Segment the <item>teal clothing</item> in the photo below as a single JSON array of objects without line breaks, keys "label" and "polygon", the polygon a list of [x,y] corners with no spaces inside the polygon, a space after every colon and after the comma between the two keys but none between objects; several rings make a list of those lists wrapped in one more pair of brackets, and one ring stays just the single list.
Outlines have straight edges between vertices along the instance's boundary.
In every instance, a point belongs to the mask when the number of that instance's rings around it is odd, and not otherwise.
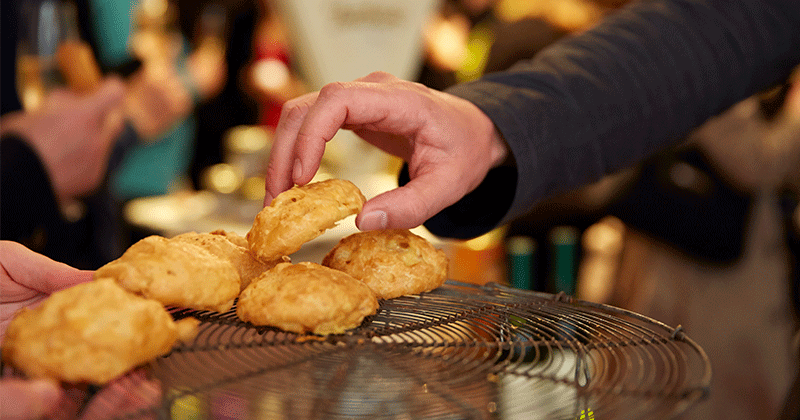
[{"label": "teal clothing", "polygon": [[[121,164],[110,176],[112,193],[117,199],[124,200],[147,196],[166,194],[175,181],[187,174],[191,163],[197,127],[195,119],[189,116],[153,142],[137,144],[126,154]],[[91,0],[94,30],[97,35],[97,55],[103,65],[112,67],[120,65],[131,59],[129,44],[134,22],[134,12],[140,0]],[[186,47],[179,58],[179,71],[184,70],[183,61],[188,54]]]},{"label": "teal clothing", "polygon": [[166,194],[173,182],[184,176],[187,172],[193,150],[193,140],[196,134],[196,122],[194,118],[187,118],[156,142],[149,144],[140,144],[127,153],[111,180],[111,187],[116,197],[121,200],[125,200],[140,197]]},{"label": "teal clothing", "polygon": [[93,30],[98,35],[96,51],[99,60],[106,66],[115,67],[123,64],[131,58],[128,46],[128,42],[131,36],[134,17],[133,12],[139,6],[140,0],[90,0]]}]

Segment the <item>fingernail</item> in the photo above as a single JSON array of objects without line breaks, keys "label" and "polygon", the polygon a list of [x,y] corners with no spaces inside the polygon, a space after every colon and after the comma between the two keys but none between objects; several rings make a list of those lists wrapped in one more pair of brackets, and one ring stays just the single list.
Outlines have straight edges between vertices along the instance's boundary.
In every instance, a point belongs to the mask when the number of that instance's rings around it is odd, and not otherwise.
[{"label": "fingernail", "polygon": [[374,211],[365,214],[362,216],[361,221],[359,228],[362,230],[378,230],[385,229],[388,222],[388,218],[387,214],[383,211]]},{"label": "fingernail", "polygon": [[299,159],[295,159],[294,165],[293,168],[293,174],[292,174],[294,183],[298,183],[296,182],[303,174],[303,170],[301,161]]}]

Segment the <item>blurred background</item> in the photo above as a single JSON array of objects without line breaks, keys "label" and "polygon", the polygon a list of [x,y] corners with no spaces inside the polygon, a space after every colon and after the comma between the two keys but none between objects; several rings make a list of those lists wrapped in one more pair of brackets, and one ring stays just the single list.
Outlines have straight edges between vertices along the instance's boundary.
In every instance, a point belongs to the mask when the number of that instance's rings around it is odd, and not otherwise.
[{"label": "blurred background", "polygon": [[[14,11],[3,12],[3,31],[18,30],[15,46],[4,38],[3,49],[14,48],[15,62],[2,62],[3,79],[15,75],[14,90],[22,110],[34,112],[56,86],[90,93],[106,75],[119,75],[125,82],[125,128],[115,144],[105,182],[93,196],[62,204],[62,212],[71,220],[89,219],[98,257],[85,265],[92,269],[119,256],[130,244],[150,234],[171,236],[190,231],[230,230],[245,235],[263,202],[265,168],[273,133],[283,102],[333,81],[350,80],[380,70],[439,89],[504,69],[560,39],[581,32],[625,4],[625,0],[420,0],[415,2],[319,0],[19,0]],[[480,284],[494,282],[551,293],[563,291],[580,299],[622,307],[682,328],[708,352],[714,372],[710,397],[683,417],[689,419],[777,419],[798,373],[797,297],[800,272],[800,89],[795,77],[783,86],[748,99],[710,121],[671,148],[630,169],[537,205],[527,216],[472,241],[447,241],[432,236],[421,227],[415,230],[449,253],[451,279]],[[361,142],[348,132],[340,132],[326,151],[317,180],[336,176],[352,180],[369,197],[396,186],[400,162]],[[318,262],[338,239],[356,231],[351,217],[309,244],[292,259]],[[13,107],[6,90],[2,109]]]}]

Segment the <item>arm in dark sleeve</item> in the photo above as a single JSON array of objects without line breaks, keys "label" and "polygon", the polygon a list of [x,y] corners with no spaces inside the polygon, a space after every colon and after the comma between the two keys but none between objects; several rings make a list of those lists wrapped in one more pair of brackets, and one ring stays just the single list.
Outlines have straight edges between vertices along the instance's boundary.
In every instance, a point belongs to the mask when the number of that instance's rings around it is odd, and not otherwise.
[{"label": "arm in dark sleeve", "polygon": [[531,60],[517,64],[506,72],[490,74],[475,82],[453,87],[447,91],[473,102],[490,117],[506,140],[516,160],[516,172],[500,168],[503,176],[490,176],[483,184],[515,185],[512,198],[507,195],[508,188],[493,188],[485,185],[425,223],[434,234],[453,237],[480,234],[523,214],[540,200],[590,182],[630,165],[679,140],[694,128],[743,99],[786,79],[800,60],[800,2],[792,0],[652,0],[640,2],[618,12],[590,31],[555,43]]},{"label": "arm in dark sleeve", "polygon": [[45,241],[43,236],[53,221],[61,219],[58,207],[46,170],[34,150],[21,138],[15,135],[5,135],[0,142],[0,202],[0,239],[19,242],[41,253]]},{"label": "arm in dark sleeve", "polygon": [[14,135],[4,135],[0,141],[0,239],[18,242],[37,252],[56,260],[80,268],[89,268],[86,262],[88,251],[82,222],[68,222],[63,216],[57,201],[46,170],[37,154],[21,137]]}]

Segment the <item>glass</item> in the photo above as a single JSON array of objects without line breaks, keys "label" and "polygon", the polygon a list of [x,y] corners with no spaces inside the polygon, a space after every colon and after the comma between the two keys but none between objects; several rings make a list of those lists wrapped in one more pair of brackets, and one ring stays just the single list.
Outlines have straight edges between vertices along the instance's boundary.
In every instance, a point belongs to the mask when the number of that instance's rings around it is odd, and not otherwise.
[{"label": "glass", "polygon": [[99,85],[102,77],[101,72],[90,47],[81,39],[77,21],[77,11],[74,3],[55,0],[22,0],[20,21],[21,32],[17,50],[16,70],[17,74],[17,90],[24,108],[29,111],[39,107],[48,93],[55,87],[67,85],[77,93],[89,93]]},{"label": "glass", "polygon": [[23,107],[27,110],[37,109],[42,103],[48,91],[62,82],[56,64],[56,56],[57,50],[63,36],[60,3],[53,0],[23,0],[20,10],[20,37],[17,49],[17,88]]}]

